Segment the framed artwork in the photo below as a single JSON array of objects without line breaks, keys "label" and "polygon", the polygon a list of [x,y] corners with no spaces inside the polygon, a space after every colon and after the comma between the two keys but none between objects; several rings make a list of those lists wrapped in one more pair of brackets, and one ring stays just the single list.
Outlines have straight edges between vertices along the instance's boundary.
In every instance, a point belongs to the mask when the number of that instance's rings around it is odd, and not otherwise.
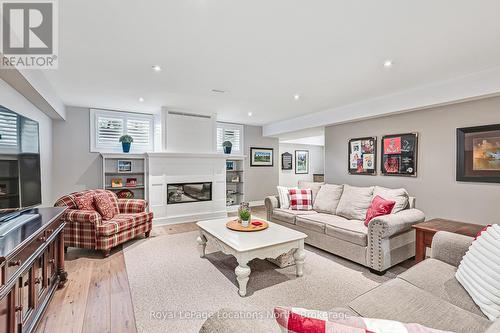
[{"label": "framed artwork", "polygon": [[114,188],[119,188],[123,187],[123,183],[122,178],[112,178],[111,181],[111,187]]},{"label": "framed artwork", "polygon": [[382,138],[381,152],[382,160],[381,170],[383,175],[410,176],[417,176],[418,134],[416,133],[407,133],[405,134],[387,135]]},{"label": "framed artwork", "polygon": [[500,124],[489,125],[457,129],[457,168],[456,177],[457,181],[477,182],[500,183]]},{"label": "framed artwork", "polygon": [[128,160],[118,160],[117,163],[118,167],[118,171],[119,173],[123,173],[132,172],[132,161]]},{"label": "framed artwork", "polygon": [[293,155],[290,153],[286,152],[281,155],[281,169],[284,170],[292,170],[293,168]]},{"label": "framed artwork", "polygon": [[273,167],[274,163],[274,149],[272,148],[263,148],[251,147],[250,150],[251,159],[250,164],[251,167]]},{"label": "framed artwork", "polygon": [[376,153],[377,137],[364,137],[360,138],[350,139],[348,143],[348,174],[372,175],[376,175]]},{"label": "framed artwork", "polygon": [[308,174],[309,172],[309,151],[307,150],[295,150],[295,174]]},{"label": "framed artwork", "polygon": [[234,163],[234,161],[226,161],[226,170],[233,171],[231,170],[235,170]]}]

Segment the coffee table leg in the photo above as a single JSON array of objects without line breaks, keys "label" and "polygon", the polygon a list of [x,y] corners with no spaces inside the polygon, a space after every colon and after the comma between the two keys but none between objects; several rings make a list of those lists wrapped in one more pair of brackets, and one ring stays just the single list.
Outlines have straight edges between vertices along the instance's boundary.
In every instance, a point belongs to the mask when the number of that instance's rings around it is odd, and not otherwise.
[{"label": "coffee table leg", "polygon": [[246,289],[249,278],[251,271],[246,262],[240,261],[238,261],[239,265],[239,266],[236,267],[235,272],[239,286],[239,295],[243,297],[246,296],[247,289],[246,291]]},{"label": "coffee table leg", "polygon": [[294,256],[296,269],[296,275],[299,277],[303,276],[303,268],[305,260],[305,255],[304,246],[303,242],[298,249],[294,252]]},{"label": "coffee table leg", "polygon": [[201,258],[205,257],[205,252],[207,240],[205,236],[201,233],[200,234],[197,238],[198,248],[199,253]]}]

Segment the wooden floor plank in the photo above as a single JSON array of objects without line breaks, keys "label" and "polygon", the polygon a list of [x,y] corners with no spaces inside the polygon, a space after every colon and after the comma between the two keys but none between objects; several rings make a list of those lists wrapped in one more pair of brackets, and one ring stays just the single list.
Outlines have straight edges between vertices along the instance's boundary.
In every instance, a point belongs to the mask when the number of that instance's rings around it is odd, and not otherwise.
[{"label": "wooden floor plank", "polygon": [[116,258],[111,259],[110,265],[111,297],[110,303],[111,305],[111,333],[136,333],[136,328],[135,319],[128,279],[123,252],[121,252],[116,254]]},{"label": "wooden floor plank", "polygon": [[82,333],[93,333],[97,332],[104,333],[111,333],[111,290],[110,267],[111,256],[99,262],[92,262],[93,267],[94,266],[87,300],[87,304],[83,324]]}]

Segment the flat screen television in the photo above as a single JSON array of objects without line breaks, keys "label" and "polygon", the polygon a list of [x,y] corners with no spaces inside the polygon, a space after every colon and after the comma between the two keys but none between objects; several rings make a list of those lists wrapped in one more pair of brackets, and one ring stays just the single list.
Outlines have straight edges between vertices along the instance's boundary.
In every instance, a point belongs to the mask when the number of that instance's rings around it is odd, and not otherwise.
[{"label": "flat screen television", "polygon": [[18,214],[24,210],[41,204],[41,178],[39,144],[39,123],[10,110],[0,105],[0,222]]}]

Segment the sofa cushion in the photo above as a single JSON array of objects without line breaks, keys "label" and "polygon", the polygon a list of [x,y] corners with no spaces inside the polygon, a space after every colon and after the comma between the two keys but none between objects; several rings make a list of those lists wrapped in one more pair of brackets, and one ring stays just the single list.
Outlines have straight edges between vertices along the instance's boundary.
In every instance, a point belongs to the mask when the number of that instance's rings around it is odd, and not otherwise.
[{"label": "sofa cushion", "polygon": [[472,299],[464,288],[463,288],[455,277],[456,267],[439,260],[433,259],[427,259],[401,274],[397,277],[402,279],[442,299],[463,309],[483,317],[482,312]]},{"label": "sofa cushion", "polygon": [[302,211],[287,209],[279,208],[275,208],[272,214],[272,218],[275,219],[292,224],[296,224],[296,216],[303,215],[316,214],[318,213],[312,210],[306,211]]},{"label": "sofa cushion", "polygon": [[114,216],[111,220],[105,221],[100,225],[96,228],[98,236],[108,236],[116,234],[120,232],[137,226],[152,220],[153,216],[153,212],[141,212],[143,213],[127,214],[118,214]]},{"label": "sofa cushion", "polygon": [[372,200],[373,193],[374,187],[356,187],[345,184],[342,195],[335,214],[344,217],[348,219],[357,220],[364,220],[366,216],[366,213],[371,204]]},{"label": "sofa cushion", "polygon": [[373,194],[375,196],[379,196],[387,200],[391,200],[396,202],[396,203],[391,213],[396,213],[400,211],[405,209],[408,205],[409,201],[409,197],[408,193],[404,188],[396,189],[391,189],[379,186],[375,186]]},{"label": "sofa cushion", "polygon": [[343,189],[343,185],[325,184],[320,189],[314,201],[313,208],[316,212],[325,213],[335,214],[338,205],[342,194]]},{"label": "sofa cushion", "polygon": [[291,189],[289,190],[290,202],[290,209],[295,210],[308,210],[306,211],[312,210],[313,206],[312,199],[312,190],[310,189]]},{"label": "sofa cushion", "polygon": [[487,318],[471,313],[443,300],[436,296],[409,283],[401,279],[397,278],[385,283],[360,296],[348,304],[356,312],[365,317],[386,319],[412,323],[418,323],[433,328],[461,333],[483,332],[492,324]]},{"label": "sofa cushion", "polygon": [[290,188],[283,186],[277,186],[277,189],[279,198],[280,208],[287,209],[290,207],[290,200],[289,193],[289,189],[293,189],[295,188]]},{"label": "sofa cushion", "polygon": [[318,193],[324,182],[315,182],[299,181],[298,184],[298,188],[301,189],[311,189],[312,191],[312,195],[313,203]]},{"label": "sofa cushion", "polygon": [[86,193],[80,196],[75,196],[75,201],[79,210],[95,211],[94,202],[93,204],[94,198],[94,193],[92,192],[86,192]]}]

